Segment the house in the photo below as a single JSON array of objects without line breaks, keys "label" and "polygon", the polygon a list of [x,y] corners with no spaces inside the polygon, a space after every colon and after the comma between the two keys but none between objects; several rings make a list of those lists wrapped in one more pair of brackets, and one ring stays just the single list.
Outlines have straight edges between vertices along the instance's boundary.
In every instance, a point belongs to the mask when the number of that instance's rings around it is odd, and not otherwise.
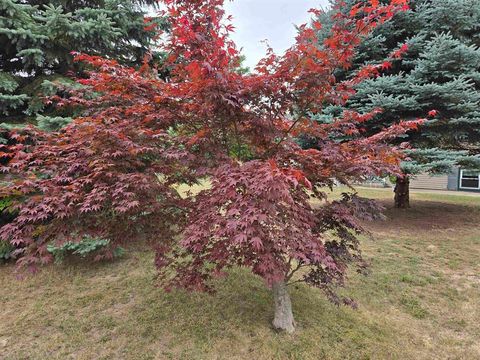
[{"label": "house", "polygon": [[420,174],[411,179],[410,188],[415,189],[447,190],[460,191],[473,191],[480,192],[480,171],[476,170],[461,169],[457,169],[450,174],[434,176],[427,174]]}]

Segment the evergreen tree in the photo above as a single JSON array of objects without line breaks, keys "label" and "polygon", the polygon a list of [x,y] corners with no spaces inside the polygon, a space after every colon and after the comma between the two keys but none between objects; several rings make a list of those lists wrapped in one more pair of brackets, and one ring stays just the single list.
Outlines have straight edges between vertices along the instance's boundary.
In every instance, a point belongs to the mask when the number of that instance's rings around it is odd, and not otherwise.
[{"label": "evergreen tree", "polygon": [[[408,191],[409,175],[425,172],[436,174],[448,172],[456,165],[479,167],[480,138],[480,2],[476,0],[415,0],[410,2],[411,10],[396,14],[393,20],[380,26],[362,42],[353,65],[350,69],[336,74],[340,78],[348,77],[365,63],[374,63],[386,58],[385,71],[380,77],[367,80],[357,86],[357,93],[347,102],[347,107],[366,112],[380,107],[384,111],[366,125],[368,134],[400,121],[428,115],[429,119],[418,131],[410,133],[400,140],[410,143],[412,149],[408,152],[411,159],[403,164],[403,176],[397,177],[396,196],[396,207],[409,207]],[[318,32],[320,44],[330,31],[328,21],[324,21],[324,28]],[[323,117],[341,111],[343,107],[327,108]],[[350,0],[346,11],[354,11],[354,4],[359,1]],[[403,50],[402,56],[396,56],[399,48]],[[326,15],[321,15],[321,20],[326,20]]]},{"label": "evergreen tree", "polygon": [[131,65],[139,64],[152,44],[152,40],[155,35],[155,25],[161,25],[161,19],[153,19],[145,18],[145,3],[125,0],[0,0],[0,124],[32,122],[38,122],[39,126],[51,130],[57,129],[69,121],[72,114],[70,109],[59,110],[45,105],[41,97],[54,94],[73,83],[70,79],[71,75],[82,76],[82,66],[73,63],[72,51],[84,52],[89,54],[115,58],[124,64]]}]

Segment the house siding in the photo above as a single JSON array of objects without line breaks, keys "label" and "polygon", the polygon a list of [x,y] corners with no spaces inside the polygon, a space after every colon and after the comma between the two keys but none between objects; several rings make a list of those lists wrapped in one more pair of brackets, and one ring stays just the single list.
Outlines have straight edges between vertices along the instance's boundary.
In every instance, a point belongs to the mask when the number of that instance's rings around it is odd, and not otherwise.
[{"label": "house siding", "polygon": [[449,189],[449,175],[432,176],[428,174],[420,174],[411,179],[410,184],[410,188],[415,189],[422,189],[441,190],[445,190]]}]

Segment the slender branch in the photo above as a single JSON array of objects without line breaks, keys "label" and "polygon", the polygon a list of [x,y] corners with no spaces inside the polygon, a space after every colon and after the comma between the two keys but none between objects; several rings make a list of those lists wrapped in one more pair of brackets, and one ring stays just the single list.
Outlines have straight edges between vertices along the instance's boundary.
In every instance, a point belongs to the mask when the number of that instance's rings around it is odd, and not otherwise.
[{"label": "slender branch", "polygon": [[303,279],[301,279],[291,282],[287,282],[286,285],[288,286],[292,285],[296,283],[305,282]]},{"label": "slender branch", "polygon": [[310,102],[306,107],[300,114],[293,122],[289,128],[285,133],[280,141],[275,144],[275,146],[269,149],[268,148],[264,154],[264,158],[267,158],[271,156],[277,152],[280,146],[287,138],[290,133],[293,129],[298,123],[298,122],[306,116],[308,112],[307,108],[312,104]]},{"label": "slender branch", "polygon": [[[287,274],[286,278],[286,282],[288,282],[298,270],[303,267],[304,263],[301,261],[299,261],[296,267],[288,274]],[[292,258],[290,258],[289,262],[289,266],[290,265]]]},{"label": "slender branch", "polygon": [[237,151],[240,151],[241,145],[241,143],[238,129],[237,122],[235,118],[233,118],[233,122],[235,138],[237,143]]}]

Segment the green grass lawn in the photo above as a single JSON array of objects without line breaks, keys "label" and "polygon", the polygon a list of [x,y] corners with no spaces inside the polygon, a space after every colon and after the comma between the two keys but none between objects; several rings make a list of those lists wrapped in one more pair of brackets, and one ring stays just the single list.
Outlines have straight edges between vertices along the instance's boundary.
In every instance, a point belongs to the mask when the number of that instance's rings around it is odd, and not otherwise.
[{"label": "green grass lawn", "polygon": [[359,310],[336,306],[325,300],[321,292],[302,285],[292,288],[292,297],[298,330],[294,335],[277,334],[271,330],[272,298],[261,280],[242,268],[233,270],[230,277],[218,281],[218,291],[215,295],[191,294],[179,291],[167,293],[156,287],[152,253],[146,250],[130,251],[125,258],[106,264],[69,264],[50,266],[33,278],[17,281],[13,265],[0,266],[0,359],[480,359],[480,197],[431,193],[413,193],[411,210],[391,210],[391,190],[362,189],[361,194],[381,199],[387,207],[387,220],[367,224],[374,236],[363,240],[364,255],[372,261],[372,273],[368,277],[352,274],[345,292],[359,301]]}]

